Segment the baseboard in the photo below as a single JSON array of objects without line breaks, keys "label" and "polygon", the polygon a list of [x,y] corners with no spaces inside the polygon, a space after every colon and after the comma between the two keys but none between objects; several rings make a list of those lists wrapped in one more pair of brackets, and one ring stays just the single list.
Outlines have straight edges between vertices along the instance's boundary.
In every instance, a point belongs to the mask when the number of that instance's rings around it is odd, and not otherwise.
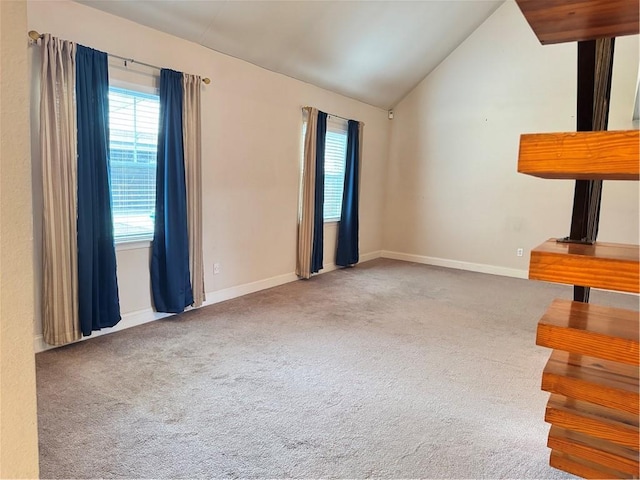
[{"label": "baseboard", "polygon": [[[242,296],[295,281],[299,278],[295,273],[289,273],[233,287],[205,294],[207,299],[202,306],[210,305]],[[381,251],[374,251],[360,256],[360,263],[375,259],[381,257]],[[319,274],[330,272],[339,268],[334,262],[330,264],[326,264]]]},{"label": "baseboard", "polygon": [[[377,251],[372,252],[365,254],[359,255],[359,263],[362,263],[379,258],[381,258],[382,253],[381,249]],[[328,273],[328,272],[336,270],[341,268],[334,263],[328,264],[325,263],[322,270],[318,274]]]},{"label": "baseboard", "polygon": [[385,258],[407,261],[424,264],[476,272],[518,278],[528,278],[528,271],[491,265],[468,262],[411,254],[383,250],[380,257]]},{"label": "baseboard", "polygon": [[249,294],[295,281],[298,279],[295,273],[288,273],[232,287],[212,292],[206,293],[206,300],[202,306],[206,306],[235,298]]},{"label": "baseboard", "polygon": [[[156,312],[151,309],[142,310],[123,314],[119,323],[113,327],[103,329],[99,331],[95,331],[89,336],[83,337],[74,343],[80,342],[133,327],[171,316],[173,314]],[[34,337],[34,347],[35,353],[37,353],[59,347],[47,344],[44,340],[42,333]]]},{"label": "baseboard", "polygon": [[[206,306],[278,286],[298,280],[297,275],[292,272],[216,291],[206,293],[206,300],[202,306]],[[171,316],[174,314],[162,313],[158,313],[151,309],[147,309],[123,314],[121,320],[116,326],[93,332],[91,336],[81,338],[78,342],[119,331]],[[57,348],[44,342],[42,333],[34,337],[34,348],[36,354],[50,349]],[[381,257],[381,251],[375,251],[360,256],[360,263]],[[319,273],[326,273],[339,268],[334,264],[329,264]]]},{"label": "baseboard", "polygon": [[379,251],[376,251],[365,254],[360,255],[359,260],[360,263],[366,262],[372,260],[379,258],[381,258],[382,254],[382,250],[377,250]]}]

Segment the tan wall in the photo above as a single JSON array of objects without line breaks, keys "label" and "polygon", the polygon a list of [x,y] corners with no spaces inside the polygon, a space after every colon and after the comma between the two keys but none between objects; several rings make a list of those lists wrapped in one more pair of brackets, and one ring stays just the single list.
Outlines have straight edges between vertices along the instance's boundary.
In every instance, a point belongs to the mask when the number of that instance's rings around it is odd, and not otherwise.
[{"label": "tan wall", "polygon": [[[388,147],[388,122],[385,111],[264,69],[186,41],[73,2],[60,1],[34,2],[28,4],[28,28],[45,32],[101,50],[153,64],[210,77],[213,83],[202,89],[203,154],[203,186],[205,287],[208,293],[293,273],[295,269],[296,227],[300,165],[302,106],[311,105],[327,112],[365,122],[362,173],[360,250],[362,254],[379,251],[382,246],[383,199],[380,193],[384,188]],[[121,304],[123,314],[150,308],[148,248],[119,250],[117,254]],[[147,74],[124,74],[116,68],[111,71],[111,77],[153,85],[152,71],[142,68]],[[328,224],[325,241],[328,246],[324,264],[333,263],[336,227]],[[221,274],[213,275],[213,262],[221,262]],[[32,73],[32,89],[36,86],[37,76]],[[32,52],[32,61],[36,62],[37,52]]]},{"label": "tan wall", "polygon": [[[528,269],[528,250],[552,236],[566,236],[569,231],[573,193],[573,181],[536,179],[517,173],[519,134],[530,132],[575,131],[576,79],[576,44],[541,46],[514,2],[506,2],[434,71],[394,109],[391,138],[384,245],[385,250],[492,266],[515,272]],[[605,182],[599,240],[638,243],[638,184],[634,182]],[[638,70],[638,36],[617,38],[609,129],[632,129],[632,115]],[[526,249],[523,258],[515,256],[518,247]]]},{"label": "tan wall", "polygon": [[0,293],[0,478],[38,478],[38,457],[35,371],[33,346],[34,290],[31,184],[31,167],[29,155],[29,132],[27,66],[26,3],[19,1],[0,1],[0,270],[1,274]]}]

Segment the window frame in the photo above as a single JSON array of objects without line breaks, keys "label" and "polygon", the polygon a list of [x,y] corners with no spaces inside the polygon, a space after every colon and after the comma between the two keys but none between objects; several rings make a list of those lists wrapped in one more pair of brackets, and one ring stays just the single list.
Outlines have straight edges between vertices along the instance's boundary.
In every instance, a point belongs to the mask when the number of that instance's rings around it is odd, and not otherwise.
[{"label": "window frame", "polygon": [[[328,114],[327,117],[327,129],[325,135],[325,147],[326,145],[326,133],[330,132],[343,134],[345,139],[345,145],[342,174],[342,181],[344,185],[344,177],[346,173],[346,153],[348,137],[348,124],[347,120]],[[304,142],[308,120],[308,116],[305,110],[303,112],[302,132],[301,145],[301,167],[304,162]],[[323,207],[323,223],[328,224],[336,224],[340,222],[340,215],[333,217],[326,217],[325,214],[326,211]],[[326,204],[326,148],[325,150],[325,161],[324,165],[325,169],[325,189],[323,197]],[[343,198],[340,198],[340,208],[341,210]]]},{"label": "window frame", "polygon": [[[339,200],[340,209],[341,211],[344,192],[343,190],[344,186],[344,179],[346,172],[346,154],[348,135],[348,122],[338,117],[328,115],[327,122],[327,134],[330,132],[334,134],[340,134],[344,136],[344,154],[342,160],[342,174],[341,178],[342,184],[342,192],[341,197]],[[339,223],[341,215],[330,217],[326,217],[324,213],[325,209],[323,207],[323,219],[324,223]],[[325,187],[324,196],[326,205],[326,147],[325,149],[325,162],[324,166],[325,180]],[[325,148],[326,146],[326,133],[325,135]]]},{"label": "window frame", "polygon": [[[117,251],[124,250],[129,250],[150,248],[154,234],[153,232],[136,235],[129,235],[120,237],[116,237],[114,230],[114,243]],[[109,88],[113,87],[118,89],[145,94],[149,94],[159,96],[159,88],[151,86],[128,82],[118,79],[110,78],[109,83]],[[113,197],[111,197],[112,209],[112,225],[115,225],[113,211]],[[111,177],[111,158],[109,158],[109,172]],[[113,191],[110,188],[110,195],[113,195]],[[109,143],[111,144],[111,133]],[[111,124],[108,128],[111,130]],[[155,196],[155,187],[154,189],[154,198]]]}]

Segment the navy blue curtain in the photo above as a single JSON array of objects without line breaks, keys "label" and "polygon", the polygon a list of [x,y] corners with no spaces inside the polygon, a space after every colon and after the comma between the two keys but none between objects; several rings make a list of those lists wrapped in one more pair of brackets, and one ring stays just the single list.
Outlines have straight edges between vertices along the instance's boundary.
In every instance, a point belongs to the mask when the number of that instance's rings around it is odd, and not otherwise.
[{"label": "navy blue curtain", "polygon": [[317,122],[316,151],[316,168],[315,191],[314,222],[314,232],[312,248],[311,273],[316,273],[323,268],[323,236],[324,218],[323,214],[324,194],[324,166],[326,134],[327,114],[319,110]]},{"label": "navy blue curtain", "polygon": [[109,167],[108,95],[109,91],[107,54],[78,44],[76,56],[77,151],[77,225],[79,318],[82,334],[88,336],[94,330],[113,326],[121,320],[119,304],[110,192]]},{"label": "navy blue curtain", "polygon": [[348,120],[348,131],[344,185],[341,215],[338,232],[336,264],[340,266],[349,266],[359,262],[359,248],[358,244],[359,228],[359,160],[360,153],[359,136],[359,121]]},{"label": "navy blue curtain", "polygon": [[190,280],[187,219],[186,190],[184,160],[182,112],[183,104],[183,73],[162,68],[160,82],[160,119],[157,156],[155,223],[150,269],[153,299],[155,308],[158,312],[179,313],[194,302]]}]

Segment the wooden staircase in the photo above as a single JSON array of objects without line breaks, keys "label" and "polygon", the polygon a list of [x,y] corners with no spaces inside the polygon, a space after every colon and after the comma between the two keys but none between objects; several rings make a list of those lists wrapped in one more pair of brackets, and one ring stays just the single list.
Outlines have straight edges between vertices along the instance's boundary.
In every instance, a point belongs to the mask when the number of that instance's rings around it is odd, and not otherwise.
[{"label": "wooden staircase", "polygon": [[[586,478],[639,478],[639,420],[640,410],[639,379],[639,312],[559,299],[553,301],[538,323],[536,344],[553,349],[542,376],[542,390],[551,393],[544,420],[552,425],[547,446],[552,449],[549,465]],[[640,293],[639,278],[640,260],[638,246],[597,242],[593,245],[563,243],[550,239],[531,251],[529,278],[552,282],[595,287],[624,292]]]},{"label": "wooden staircase", "polygon": [[[579,195],[580,189],[602,180],[640,180],[639,131],[606,131],[609,91],[602,87],[607,114],[598,113],[593,89],[599,88],[597,74],[586,70],[580,60],[581,53],[595,47],[584,42],[639,32],[639,9],[637,0],[515,0],[542,44],[579,41],[578,118],[587,110],[591,117],[588,129],[578,119],[578,130],[601,130],[521,135],[518,172],[546,179],[575,179],[584,184],[576,189],[572,222],[572,235],[564,239],[549,239],[531,252],[529,279],[575,285],[574,301],[554,300],[538,323],[536,344],[553,350],[542,375],[542,390],[550,393],[544,420],[551,424],[548,440],[551,466],[587,478],[640,478],[639,453],[640,436],[639,431],[640,400],[639,389],[639,312],[588,304],[588,287],[592,287],[636,294],[640,293],[640,253],[639,246],[596,242],[598,208],[592,208],[591,199]],[[574,222],[584,216],[587,209],[596,213],[596,228],[575,238]],[[580,89],[581,75],[595,77],[586,96]],[[608,40],[610,47],[613,53],[613,40]]]}]

